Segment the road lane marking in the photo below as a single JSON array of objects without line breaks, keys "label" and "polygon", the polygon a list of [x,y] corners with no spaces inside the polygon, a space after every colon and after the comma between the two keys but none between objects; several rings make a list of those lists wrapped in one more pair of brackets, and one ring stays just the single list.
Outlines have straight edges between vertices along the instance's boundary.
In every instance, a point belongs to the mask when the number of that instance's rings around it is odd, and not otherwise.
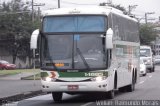
[{"label": "road lane marking", "polygon": [[146,81],[143,81],[139,82],[139,84],[141,84],[145,82]]},{"label": "road lane marking", "polygon": [[148,81],[148,79],[153,77],[154,76],[150,75],[143,81],[141,81],[137,84],[143,84],[147,79]]},{"label": "road lane marking", "polygon": [[80,106],[87,106],[92,104],[93,103],[95,102],[89,102],[83,105]]}]

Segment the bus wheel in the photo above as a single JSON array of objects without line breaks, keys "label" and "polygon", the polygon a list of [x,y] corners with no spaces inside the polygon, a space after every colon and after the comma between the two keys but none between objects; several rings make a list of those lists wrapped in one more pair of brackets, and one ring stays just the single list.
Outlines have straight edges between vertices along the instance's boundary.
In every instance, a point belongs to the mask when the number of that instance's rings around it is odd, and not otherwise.
[{"label": "bus wheel", "polygon": [[56,102],[60,102],[62,99],[62,94],[64,93],[60,92],[52,92],[52,96],[54,101]]},{"label": "bus wheel", "polygon": [[150,73],[153,72],[152,68],[149,68],[149,71]]},{"label": "bus wheel", "polygon": [[110,91],[106,93],[108,94],[106,95],[107,97],[107,99],[113,99],[115,95],[115,91],[113,90]]},{"label": "bus wheel", "polygon": [[131,92],[135,90],[135,77],[133,75],[132,80],[132,84],[131,84],[127,86],[126,85],[126,90],[129,92]]},{"label": "bus wheel", "polygon": [[152,71],[153,73],[155,70],[155,66],[153,66]]}]

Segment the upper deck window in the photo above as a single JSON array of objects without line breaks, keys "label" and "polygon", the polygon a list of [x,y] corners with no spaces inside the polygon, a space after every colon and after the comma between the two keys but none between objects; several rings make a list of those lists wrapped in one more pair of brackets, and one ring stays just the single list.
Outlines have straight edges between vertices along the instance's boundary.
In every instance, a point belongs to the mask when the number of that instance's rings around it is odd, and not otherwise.
[{"label": "upper deck window", "polygon": [[50,32],[54,33],[57,32],[55,33],[62,32],[105,32],[106,28],[106,20],[105,16],[89,16],[83,15],[85,16],[49,16],[44,18],[43,23],[43,32],[47,32],[51,33]]}]

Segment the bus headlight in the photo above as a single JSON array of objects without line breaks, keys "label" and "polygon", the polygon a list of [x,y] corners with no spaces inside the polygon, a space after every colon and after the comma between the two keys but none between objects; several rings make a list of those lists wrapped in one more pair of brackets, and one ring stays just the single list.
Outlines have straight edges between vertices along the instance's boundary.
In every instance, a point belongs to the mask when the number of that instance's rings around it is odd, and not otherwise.
[{"label": "bus headlight", "polygon": [[151,64],[151,59],[148,59],[144,60],[144,63],[147,64]]},{"label": "bus headlight", "polygon": [[52,80],[52,78],[48,77],[47,76],[45,80],[48,82],[51,82]]},{"label": "bus headlight", "polygon": [[46,77],[41,79],[48,82],[53,82],[57,80],[55,78],[47,77]]},{"label": "bus headlight", "polygon": [[99,82],[104,80],[108,77],[105,76],[100,76],[96,77],[90,79],[93,81]]}]

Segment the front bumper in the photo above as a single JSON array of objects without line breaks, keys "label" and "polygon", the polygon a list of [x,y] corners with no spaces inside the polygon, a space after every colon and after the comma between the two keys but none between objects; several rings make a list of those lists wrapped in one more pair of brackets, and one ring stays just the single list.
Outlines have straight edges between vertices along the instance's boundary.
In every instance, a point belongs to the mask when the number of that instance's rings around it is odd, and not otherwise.
[{"label": "front bumper", "polygon": [[151,64],[146,64],[146,68],[148,69],[153,68],[153,65]]},{"label": "front bumper", "polygon": [[146,74],[146,70],[140,70],[140,75],[142,75]]},{"label": "front bumper", "polygon": [[[45,92],[84,92],[89,91],[87,92],[91,91],[89,92],[95,91],[93,92],[98,91],[102,92],[111,90],[112,89],[107,86],[109,86],[107,82],[107,80],[105,80],[98,82],[94,81],[96,82],[92,81],[94,82],[90,81],[92,82],[49,82],[41,80],[42,86],[42,90]],[[79,87],[75,89],[72,89],[72,90],[67,87],[71,86],[73,85],[73,86],[75,85]]]}]

